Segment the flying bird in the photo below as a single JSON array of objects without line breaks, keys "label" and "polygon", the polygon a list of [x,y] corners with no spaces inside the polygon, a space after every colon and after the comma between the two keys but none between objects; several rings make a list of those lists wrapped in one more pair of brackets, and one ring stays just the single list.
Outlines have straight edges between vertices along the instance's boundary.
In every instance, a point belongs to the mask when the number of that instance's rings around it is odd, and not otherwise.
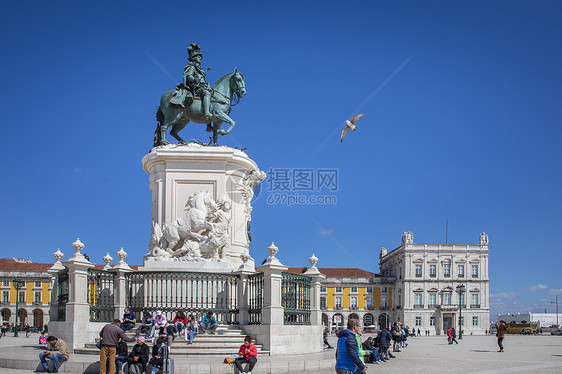
[{"label": "flying bird", "polygon": [[344,139],[347,133],[351,130],[355,131],[358,128],[355,124],[359,118],[365,114],[365,113],[362,114],[358,114],[352,117],[351,121],[346,120],[346,126],[342,131],[341,135],[340,144]]}]

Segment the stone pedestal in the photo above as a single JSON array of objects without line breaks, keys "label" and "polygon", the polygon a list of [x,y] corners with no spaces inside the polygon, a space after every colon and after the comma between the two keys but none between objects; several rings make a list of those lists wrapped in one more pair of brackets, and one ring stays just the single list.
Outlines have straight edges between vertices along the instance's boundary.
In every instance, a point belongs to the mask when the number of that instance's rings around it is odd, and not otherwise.
[{"label": "stone pedestal", "polygon": [[231,203],[230,237],[226,246],[222,261],[204,261],[200,262],[180,261],[157,261],[148,253],[144,258],[144,270],[176,270],[218,272],[234,272],[241,264],[240,255],[249,250],[248,223],[251,219],[251,202],[254,186],[264,178],[265,174],[259,170],[255,162],[242,151],[223,146],[213,147],[190,144],[188,145],[168,145],[154,148],[142,160],[143,168],[150,176],[150,189],[152,193],[152,222],[162,228],[164,224],[174,222],[184,216],[189,197],[202,191],[210,192],[215,201],[223,199]]}]

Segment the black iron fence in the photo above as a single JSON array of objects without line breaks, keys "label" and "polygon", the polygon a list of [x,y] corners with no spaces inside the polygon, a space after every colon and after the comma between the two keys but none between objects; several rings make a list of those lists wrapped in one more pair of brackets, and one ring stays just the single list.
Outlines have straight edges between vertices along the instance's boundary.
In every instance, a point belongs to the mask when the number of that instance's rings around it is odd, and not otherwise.
[{"label": "black iron fence", "polygon": [[259,325],[262,321],[261,316],[263,301],[263,273],[256,273],[248,276],[248,284],[249,324],[252,325]]},{"label": "black iron fence", "polygon": [[113,284],[114,276],[112,273],[102,270],[92,269],[88,269],[88,275],[87,279],[88,285],[87,291],[88,293],[88,302],[90,306],[90,321],[97,322],[108,322],[114,320],[114,289]]},{"label": "black iron fence", "polygon": [[238,300],[237,291],[239,276],[230,274],[199,273],[164,271],[156,272],[135,272],[126,274],[126,285],[127,305],[140,319],[143,311],[148,311],[153,314],[160,309],[169,318],[173,318],[176,312],[180,310],[187,314],[193,313],[201,315],[209,311],[213,311],[219,324],[238,324]]},{"label": "black iron fence", "polygon": [[59,271],[58,275],[57,284],[58,284],[57,291],[57,321],[65,321],[66,313],[65,314],[66,308],[66,304],[69,298],[69,281],[68,268],[63,270]]},{"label": "black iron fence", "polygon": [[291,325],[310,325],[310,317],[311,313],[310,309],[311,289],[311,280],[309,276],[284,272],[282,274],[282,285],[281,289],[282,295],[282,305],[284,308],[284,324]]}]

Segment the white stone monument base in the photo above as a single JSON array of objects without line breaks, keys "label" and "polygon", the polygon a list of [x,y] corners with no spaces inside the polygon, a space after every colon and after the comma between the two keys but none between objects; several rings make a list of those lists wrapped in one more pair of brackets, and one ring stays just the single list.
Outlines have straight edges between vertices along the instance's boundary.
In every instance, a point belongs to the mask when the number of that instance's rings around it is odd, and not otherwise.
[{"label": "white stone monument base", "polygon": [[145,256],[144,261],[144,266],[138,268],[139,271],[177,271],[192,272],[215,273],[230,273],[234,271],[231,262],[227,261],[157,261],[150,257]]}]

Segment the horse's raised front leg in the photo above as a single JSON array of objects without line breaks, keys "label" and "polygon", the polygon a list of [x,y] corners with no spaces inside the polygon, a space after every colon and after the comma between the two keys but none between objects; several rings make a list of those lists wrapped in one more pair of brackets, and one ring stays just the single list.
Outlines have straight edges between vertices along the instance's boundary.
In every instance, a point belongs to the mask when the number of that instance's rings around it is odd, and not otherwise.
[{"label": "horse's raised front leg", "polygon": [[219,112],[215,115],[223,122],[225,122],[229,124],[229,126],[226,130],[222,129],[221,128],[218,132],[219,135],[225,135],[229,134],[234,127],[235,125],[235,121],[230,118],[225,112]]}]

